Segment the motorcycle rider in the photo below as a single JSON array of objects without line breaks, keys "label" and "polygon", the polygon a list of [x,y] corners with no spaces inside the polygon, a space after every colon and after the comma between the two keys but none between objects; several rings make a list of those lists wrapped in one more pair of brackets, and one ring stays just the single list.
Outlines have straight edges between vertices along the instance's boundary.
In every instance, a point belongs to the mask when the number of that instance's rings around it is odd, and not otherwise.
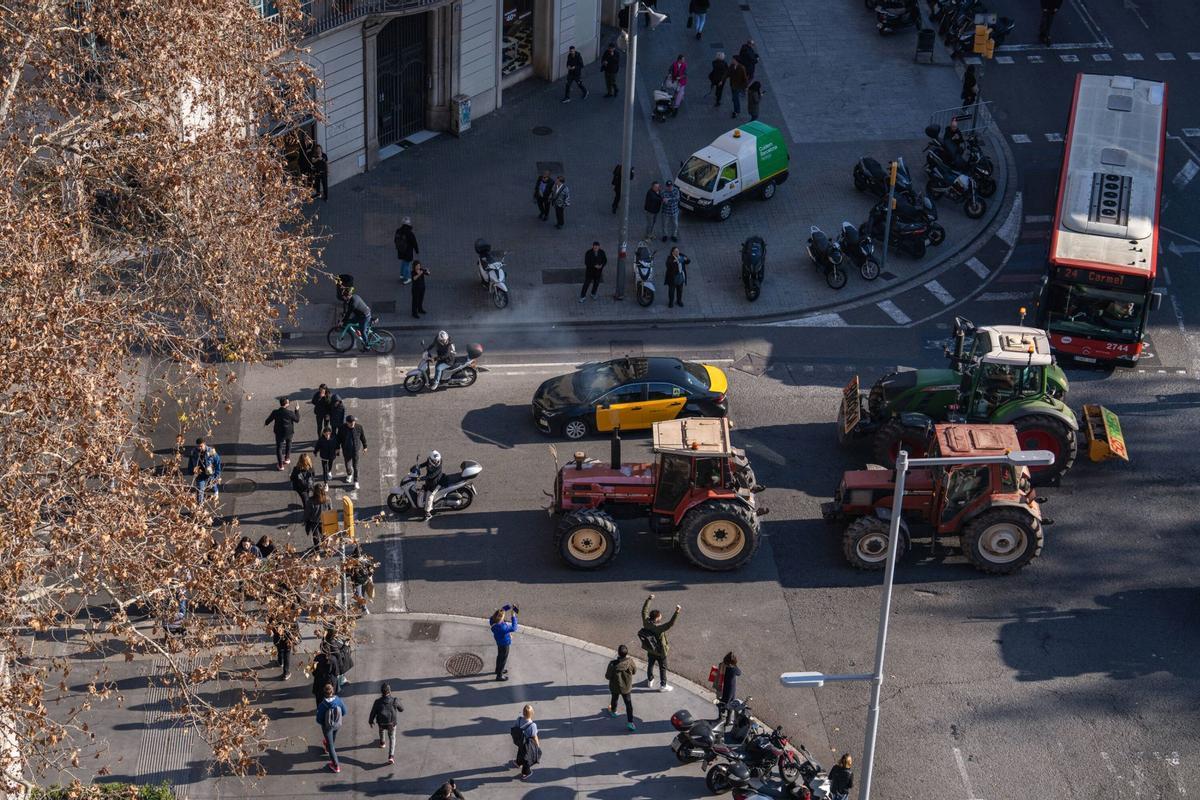
[{"label": "motorcycle rider", "polygon": [[426,356],[435,363],[435,377],[430,389],[435,390],[439,387],[443,373],[452,365],[456,355],[455,347],[449,335],[445,330],[440,330],[437,335],[435,340],[426,351]]},{"label": "motorcycle rider", "polygon": [[436,490],[441,484],[444,478],[444,471],[442,465],[442,455],[436,450],[432,450],[425,461],[418,465],[418,469],[425,470],[423,477],[424,482],[422,502],[424,509],[426,522],[432,517],[432,511]]},{"label": "motorcycle rider", "polygon": [[342,324],[352,321],[359,326],[362,335],[361,352],[368,352],[369,333],[372,315],[370,308],[363,298],[354,292],[353,286],[343,286],[338,289],[339,298],[345,305],[345,312],[343,317]]}]

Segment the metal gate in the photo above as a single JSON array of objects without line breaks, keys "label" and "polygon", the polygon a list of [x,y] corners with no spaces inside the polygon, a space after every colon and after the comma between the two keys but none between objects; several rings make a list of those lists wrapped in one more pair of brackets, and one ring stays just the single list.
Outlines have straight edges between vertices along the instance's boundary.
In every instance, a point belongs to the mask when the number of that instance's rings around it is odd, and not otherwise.
[{"label": "metal gate", "polygon": [[426,100],[426,39],[427,13],[396,17],[386,24],[377,36],[377,97],[378,141],[381,148],[398,142],[407,136],[423,129]]}]

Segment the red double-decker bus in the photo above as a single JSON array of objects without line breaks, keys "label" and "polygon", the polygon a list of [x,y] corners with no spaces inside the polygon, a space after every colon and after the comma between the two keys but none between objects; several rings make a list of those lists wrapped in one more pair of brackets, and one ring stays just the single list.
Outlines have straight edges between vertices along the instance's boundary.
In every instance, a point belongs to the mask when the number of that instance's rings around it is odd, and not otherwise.
[{"label": "red double-decker bus", "polygon": [[1075,85],[1047,267],[1036,304],[1038,325],[1048,331],[1052,348],[1061,355],[1082,361],[1132,365],[1141,357],[1149,313],[1161,304],[1162,294],[1154,291],[1159,237],[1159,219],[1166,130],[1166,84],[1123,76],[1078,74]]}]

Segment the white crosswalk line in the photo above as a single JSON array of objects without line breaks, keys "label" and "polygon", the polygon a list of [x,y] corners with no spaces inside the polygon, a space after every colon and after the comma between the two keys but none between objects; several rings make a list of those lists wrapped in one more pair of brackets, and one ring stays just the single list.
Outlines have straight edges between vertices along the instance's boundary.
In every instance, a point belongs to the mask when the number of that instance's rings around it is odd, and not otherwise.
[{"label": "white crosswalk line", "polygon": [[1060,57],[1061,61],[1065,63],[1076,63],[1080,60],[1078,55],[1070,54],[1061,54]]},{"label": "white crosswalk line", "polygon": [[1039,64],[1044,62],[1043,57],[1035,55],[1031,55],[1027,57],[1028,63]]},{"label": "white crosswalk line", "polygon": [[1103,53],[1096,53],[1092,55],[1093,60],[1099,62],[1109,62],[1113,60],[1111,54]]},{"label": "white crosswalk line", "polygon": [[985,265],[976,257],[973,257],[966,262],[966,266],[970,269],[981,279],[987,278],[990,273],[989,268]]},{"label": "white crosswalk line", "polygon": [[1189,138],[1200,137],[1200,128],[1183,128],[1182,132],[1184,136]]},{"label": "white crosswalk line", "polygon": [[1014,64],[1014,58],[1010,56],[996,56],[994,60],[999,64]]},{"label": "white crosswalk line", "polygon": [[336,364],[337,368],[357,368],[358,364],[358,360],[355,356],[351,358],[336,358]]},{"label": "white crosswalk line", "polygon": [[767,325],[786,327],[847,327],[846,321],[837,313],[826,313],[769,323]]},{"label": "white crosswalk line", "polygon": [[975,299],[979,302],[998,302],[1003,301],[1007,302],[1030,299],[1030,294],[1027,292],[988,292],[980,295]]},{"label": "white crosswalk line", "polygon": [[1157,59],[1161,61],[1172,61],[1176,60],[1175,54],[1167,52],[1160,52],[1155,54]]},{"label": "white crosswalk line", "polygon": [[1123,56],[1127,61],[1143,61],[1144,59],[1142,54],[1138,53],[1124,53]]},{"label": "white crosswalk line", "polygon": [[1188,52],[1187,54],[1190,60],[1200,60],[1200,52]]},{"label": "white crosswalk line", "polygon": [[1023,134],[1012,134],[1011,137],[1014,143],[1022,144],[1031,142],[1030,136]]},{"label": "white crosswalk line", "polygon": [[890,317],[894,321],[898,324],[903,325],[910,323],[912,321],[910,317],[903,312],[895,303],[890,300],[884,300],[876,303],[877,307]]},{"label": "white crosswalk line", "polygon": [[924,287],[940,301],[944,305],[951,305],[954,301],[954,297],[936,280],[932,280],[924,284]]},{"label": "white crosswalk line", "polygon": [[1063,142],[1063,134],[1055,132],[1053,133],[1048,133],[1044,134],[1047,141],[1052,142]]}]

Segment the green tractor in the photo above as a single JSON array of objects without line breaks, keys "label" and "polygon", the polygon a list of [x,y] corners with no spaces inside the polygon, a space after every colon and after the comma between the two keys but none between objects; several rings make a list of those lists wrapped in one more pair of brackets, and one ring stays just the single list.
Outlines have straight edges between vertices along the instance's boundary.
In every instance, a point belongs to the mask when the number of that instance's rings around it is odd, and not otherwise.
[{"label": "green tractor", "polygon": [[845,387],[837,420],[838,439],[843,444],[854,438],[872,436],[874,457],[879,464],[892,467],[902,446],[913,458],[925,455],[935,422],[1013,424],[1023,450],[1049,450],[1056,456],[1053,466],[1032,469],[1034,484],[1056,483],[1074,464],[1079,426],[1074,412],[1064,403],[1069,385],[1063,371],[1053,360],[1047,335],[1043,330],[1018,326],[975,327],[970,321],[955,317],[954,350],[945,349],[950,369],[918,369],[902,368],[879,379],[866,394],[861,390],[857,376]]}]

